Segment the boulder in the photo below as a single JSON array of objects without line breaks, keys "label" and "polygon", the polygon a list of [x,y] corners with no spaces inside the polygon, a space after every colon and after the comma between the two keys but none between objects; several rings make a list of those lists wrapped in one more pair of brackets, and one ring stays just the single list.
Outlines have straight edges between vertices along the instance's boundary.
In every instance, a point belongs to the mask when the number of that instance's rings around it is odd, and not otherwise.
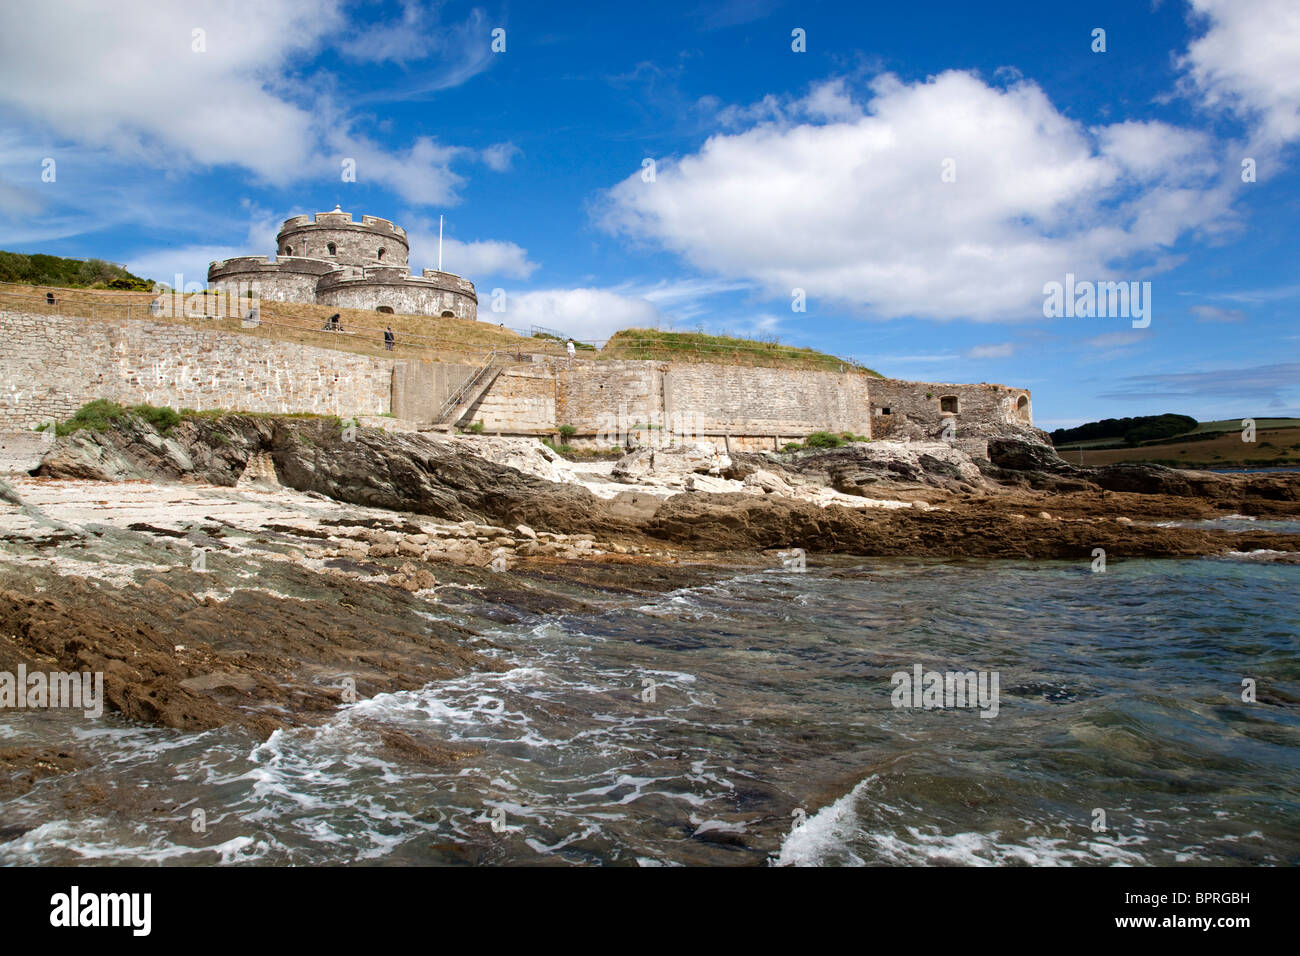
[{"label": "boulder", "polygon": [[799,453],[789,465],[807,479],[845,494],[873,497],[874,487],[880,483],[922,485],[958,490],[983,484],[985,480],[971,456],[950,443],[939,441],[890,441],[850,444],[838,448]]},{"label": "boulder", "polygon": [[732,462],[728,455],[709,442],[697,442],[678,446],[641,448],[625,456],[615,463],[611,471],[611,476],[614,480],[629,483],[662,478],[681,478],[693,474],[718,476],[732,467]]},{"label": "boulder", "polygon": [[793,493],[793,489],[779,474],[763,469],[755,469],[744,477],[743,483],[746,488],[755,488],[765,493],[774,494],[789,495]]}]

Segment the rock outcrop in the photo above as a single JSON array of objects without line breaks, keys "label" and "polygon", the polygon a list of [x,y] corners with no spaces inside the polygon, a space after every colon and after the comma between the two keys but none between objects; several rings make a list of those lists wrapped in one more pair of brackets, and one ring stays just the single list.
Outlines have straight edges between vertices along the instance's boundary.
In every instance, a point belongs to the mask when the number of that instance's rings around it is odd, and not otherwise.
[{"label": "rock outcrop", "polygon": [[661,481],[668,480],[684,484],[689,475],[720,476],[732,466],[730,457],[710,442],[695,442],[681,445],[655,448],[647,447],[631,452],[615,463],[610,476],[615,480],[627,483],[655,480]]},{"label": "rock outcrop", "polygon": [[872,496],[879,494],[878,485],[891,483],[903,483],[957,490],[968,490],[985,482],[978,466],[969,454],[949,443],[929,441],[918,442],[880,441],[867,443],[857,443],[821,451],[800,452],[790,457],[789,467],[807,478],[846,494]]},{"label": "rock outcrop", "polygon": [[338,422],[325,419],[280,418],[232,415],[213,420],[187,419],[164,437],[140,419],[126,419],[117,427],[99,432],[81,431],[60,439],[37,472],[46,477],[112,481],[130,479],[198,480],[221,486],[235,486],[262,457],[268,454],[279,484],[300,491],[314,492],[342,502],[424,514],[451,520],[479,519],[505,525],[528,524],[559,531],[627,531],[626,523],[610,514],[604,503],[584,487],[545,480],[467,452],[459,442],[413,433],[361,428],[347,441]]},{"label": "rock outcrop", "polygon": [[[1019,437],[994,437],[979,445],[989,457],[972,457],[969,446],[940,442],[871,442],[786,455],[745,455],[733,460],[711,447],[637,452],[619,461],[621,476],[646,488],[601,498],[579,483],[549,481],[484,456],[502,453],[530,468],[576,469],[571,463],[535,457],[526,447],[503,450],[486,442],[478,455],[468,439],[360,428],[346,440],[338,422],[327,419],[232,417],[188,420],[165,436],[133,419],[101,433],[82,432],[59,440],[40,468],[43,476],[107,480],[138,478],[194,480],[231,487],[255,474],[271,489],[278,485],[337,501],[471,524],[467,540],[452,543],[377,541],[368,546],[370,558],[396,555],[489,568],[500,556],[582,558],[594,550],[579,540],[559,541],[546,535],[665,542],[690,548],[739,551],[795,546],[817,551],[863,554],[1062,556],[1113,544],[1127,554],[1202,554],[1250,544],[1255,538],[1117,522],[1118,516],[1157,521],[1232,513],[1300,514],[1300,478],[1284,475],[1226,476],[1141,465],[1080,468],[1063,461],[1050,446]],[[506,530],[523,524],[536,538]]]}]

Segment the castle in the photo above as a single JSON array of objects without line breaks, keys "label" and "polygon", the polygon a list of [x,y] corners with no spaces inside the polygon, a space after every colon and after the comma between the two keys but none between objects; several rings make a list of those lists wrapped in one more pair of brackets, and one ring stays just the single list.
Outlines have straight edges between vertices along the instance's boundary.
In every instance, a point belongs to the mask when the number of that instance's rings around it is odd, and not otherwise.
[{"label": "castle", "polygon": [[[544,437],[567,433],[574,447],[606,448],[630,438],[643,445],[676,433],[715,442],[729,452],[778,450],[817,431],[847,432],[873,438],[951,440],[975,453],[989,435],[1033,426],[1031,395],[1026,389],[994,384],[925,383],[881,378],[845,366],[836,371],[702,362],[563,357],[526,339],[467,362],[463,356],[381,357],[336,348],[329,334],[311,345],[165,322],[154,309],[146,317],[81,315],[51,304],[0,306],[0,368],[10,389],[0,396],[0,431],[67,419],[85,402],[99,398],[185,408],[392,417],[422,427],[449,429],[476,423],[491,434]],[[263,299],[410,315],[476,319],[478,301],[472,282],[438,269],[409,274],[407,233],[388,220],[364,215],[359,222],[338,209],[286,220],[278,233],[276,257],[239,257],[210,263],[209,286],[236,298],[254,291]]]},{"label": "castle", "polygon": [[209,263],[208,287],[234,295],[254,290],[262,299],[325,305],[378,312],[477,319],[477,297],[473,283],[454,274],[426,268],[420,277],[409,274],[409,245],[405,230],[386,219],[364,215],[359,223],[336,206],[336,210],[286,219],[277,236],[277,254],[273,262],[268,256],[240,257]]}]

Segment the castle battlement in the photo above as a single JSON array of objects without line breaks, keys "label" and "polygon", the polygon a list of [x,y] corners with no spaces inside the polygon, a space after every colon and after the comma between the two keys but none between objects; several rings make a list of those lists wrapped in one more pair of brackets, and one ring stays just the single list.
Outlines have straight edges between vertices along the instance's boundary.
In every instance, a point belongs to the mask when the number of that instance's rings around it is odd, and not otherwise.
[{"label": "castle battlement", "polygon": [[350,227],[380,233],[387,233],[406,239],[406,230],[385,218],[368,215],[363,215],[359,221],[355,221],[352,213],[336,209],[336,210],[292,217],[283,221],[280,231],[280,236],[306,228],[315,227],[335,228]]},{"label": "castle battlement", "polygon": [[340,268],[336,263],[308,257],[295,257],[281,255],[272,260],[270,256],[257,256],[235,257],[211,262],[209,268],[209,282],[217,275],[243,271],[282,271],[303,272],[323,276]]},{"label": "castle battlement", "polygon": [[321,277],[318,287],[318,294],[343,289],[355,290],[367,286],[384,286],[443,291],[470,298],[476,303],[477,297],[472,283],[457,276],[435,270],[425,270],[422,276],[414,276],[401,269],[393,268],[367,267],[359,273],[349,269],[337,269]]},{"label": "castle battlement", "polygon": [[362,224],[375,229],[392,232],[402,237],[406,237],[406,232],[402,227],[395,225],[392,221],[378,217],[364,215],[362,219]]}]

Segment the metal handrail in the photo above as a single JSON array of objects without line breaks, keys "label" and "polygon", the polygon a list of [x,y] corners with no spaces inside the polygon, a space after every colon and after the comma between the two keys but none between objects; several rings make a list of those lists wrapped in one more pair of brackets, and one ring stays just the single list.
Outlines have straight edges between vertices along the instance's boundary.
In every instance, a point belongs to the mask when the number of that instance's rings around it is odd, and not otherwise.
[{"label": "metal handrail", "polygon": [[498,350],[491,350],[485,360],[446,400],[434,420],[434,424],[444,424],[447,417],[462,404],[470,393],[496,363]]}]

